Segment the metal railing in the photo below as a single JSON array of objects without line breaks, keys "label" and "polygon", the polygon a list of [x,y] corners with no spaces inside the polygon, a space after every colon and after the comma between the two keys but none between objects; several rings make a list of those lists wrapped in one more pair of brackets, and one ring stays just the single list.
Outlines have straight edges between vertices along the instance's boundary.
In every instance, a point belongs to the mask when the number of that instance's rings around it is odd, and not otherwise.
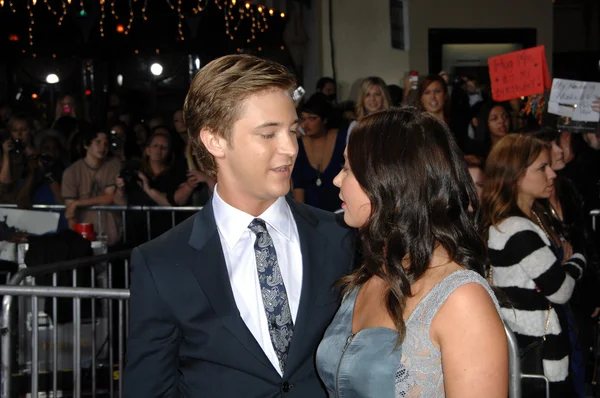
[{"label": "metal railing", "polygon": [[[31,375],[31,397],[38,397],[40,369],[39,347],[40,315],[38,299],[44,297],[52,298],[52,309],[51,326],[52,333],[50,346],[52,347],[52,395],[57,398],[58,386],[58,337],[59,331],[57,298],[73,298],[72,353],[73,397],[81,397],[82,385],[81,349],[82,315],[82,299],[91,299],[91,335],[90,362],[92,397],[96,398],[97,372],[97,357],[107,343],[108,367],[108,395],[112,398],[114,394],[114,379],[112,370],[114,365],[113,306],[113,300],[118,300],[118,371],[122,372],[124,360],[124,339],[128,332],[129,308],[123,301],[129,299],[129,291],[125,289],[112,289],[113,261],[123,260],[124,285],[129,286],[129,263],[130,249],[119,252],[22,269],[13,276],[7,285],[0,286],[0,293],[4,296],[2,300],[2,315],[0,328],[1,338],[1,367],[0,371],[1,383],[0,398],[10,398],[12,393],[13,369],[15,351],[12,339],[15,328],[13,303],[14,297],[19,296],[20,325],[25,319],[25,298],[30,297],[31,319],[31,365],[29,371]],[[88,266],[90,270],[90,287],[78,287],[77,271]],[[98,352],[96,343],[98,322],[106,317],[106,337]],[[73,286],[57,286],[58,272],[70,272],[73,279]],[[35,277],[52,276],[52,286],[35,286]],[[99,282],[103,287],[96,287],[97,268],[104,268],[106,279]],[[96,299],[106,304],[99,318],[96,313]],[[122,396],[122,380],[119,375],[118,382],[119,396]],[[30,285],[20,286],[24,281]],[[23,351],[22,345],[19,349]]]},{"label": "metal railing", "polygon": [[539,379],[545,382],[546,394],[546,398],[550,398],[550,387],[549,380],[546,376],[542,375],[523,374],[521,370],[520,353],[516,336],[508,326],[504,323],[505,332],[507,337],[509,356],[509,398],[522,398],[522,379]]},{"label": "metal railing", "polygon": [[[151,222],[151,213],[156,212],[171,212],[171,226],[173,227],[177,224],[176,213],[189,213],[196,212],[204,208],[200,206],[145,206],[129,205],[125,206],[117,205],[105,205],[103,206],[97,206],[81,207],[82,210],[97,211],[98,219],[98,232],[102,234],[102,212],[121,212],[121,222],[123,229],[123,237],[124,243],[127,243],[127,212],[146,212],[146,227],[147,239],[150,240],[152,235]],[[61,211],[65,210],[65,205],[47,205],[37,204],[27,208],[32,210],[55,211]],[[17,209],[17,204],[0,204],[0,208],[8,208]]]}]

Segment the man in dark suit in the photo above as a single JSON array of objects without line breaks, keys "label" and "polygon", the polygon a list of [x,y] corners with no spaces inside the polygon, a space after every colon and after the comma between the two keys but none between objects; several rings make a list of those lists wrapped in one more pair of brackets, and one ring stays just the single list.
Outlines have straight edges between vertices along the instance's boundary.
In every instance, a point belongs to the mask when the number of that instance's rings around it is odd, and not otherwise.
[{"label": "man in dark suit", "polygon": [[233,55],[218,59],[205,66],[194,78],[184,104],[184,116],[197,158],[206,172],[218,180],[213,197],[202,211],[160,237],[134,250],[132,258],[131,309],[126,365],[124,373],[125,396],[129,398],[174,397],[311,397],[325,397],[326,393],[316,373],[314,355],[323,334],[339,305],[339,292],[332,287],[340,277],[350,271],[351,259],[349,231],[339,217],[284,198],[290,187],[291,172],[298,152],[296,133],[298,119],[291,95],[296,80],[279,64],[246,55]]}]

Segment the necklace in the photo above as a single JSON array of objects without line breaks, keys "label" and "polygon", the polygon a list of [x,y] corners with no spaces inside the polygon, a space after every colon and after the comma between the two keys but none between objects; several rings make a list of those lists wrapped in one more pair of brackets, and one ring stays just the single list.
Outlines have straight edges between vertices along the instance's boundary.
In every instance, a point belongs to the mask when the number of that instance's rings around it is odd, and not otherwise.
[{"label": "necklace", "polygon": [[544,226],[541,220],[535,211],[531,210],[532,214],[535,218],[535,220],[534,220],[536,223],[542,230],[549,239],[550,237],[550,236],[548,232]]},{"label": "necklace", "polygon": [[[327,149],[328,147],[329,135],[329,131],[327,131],[326,136],[325,143],[321,152],[317,166],[316,170],[317,172],[317,178],[314,184],[318,187],[322,186],[323,183],[321,177],[321,165],[323,161],[324,153]],[[312,147],[313,142],[311,140],[311,149],[313,149],[313,145]]]}]

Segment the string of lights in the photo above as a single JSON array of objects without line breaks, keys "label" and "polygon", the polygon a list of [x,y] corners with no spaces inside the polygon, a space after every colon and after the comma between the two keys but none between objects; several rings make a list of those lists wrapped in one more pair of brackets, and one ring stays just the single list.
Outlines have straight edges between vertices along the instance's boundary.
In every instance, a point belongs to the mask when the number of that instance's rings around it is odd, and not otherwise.
[{"label": "string of lights", "polygon": [[147,0],[145,0],[144,3],[144,5],[142,9],[142,16],[144,21],[147,21],[148,19],[146,14],[147,6]]},{"label": "string of lights", "polygon": [[100,0],[101,14],[101,16],[99,24],[99,28],[101,37],[104,37],[104,21],[106,17],[105,6],[105,0]]},{"label": "string of lights", "polygon": [[59,18],[58,22],[58,26],[61,26],[64,19],[67,13],[67,6],[64,0],[62,0],[62,13],[60,17]]},{"label": "string of lights", "polygon": [[53,9],[48,1],[49,0],[44,0],[44,2],[49,12],[50,11],[53,15],[57,16],[58,14],[58,12]]},{"label": "string of lights", "polygon": [[182,0],[178,0],[177,12],[178,14],[178,31],[179,37],[181,41],[184,41],[185,39],[182,28],[183,21],[184,17],[182,13],[182,7],[181,9],[182,4]]},{"label": "string of lights", "polygon": [[[258,32],[263,33],[269,28],[266,14],[267,8],[261,5],[254,5],[247,1],[242,3],[238,0],[214,0],[215,7],[224,11],[225,33],[231,41],[235,40],[234,32],[238,32],[243,21],[248,26],[249,34],[245,41],[249,43],[255,40]],[[116,10],[116,0],[94,0],[99,2],[100,8],[99,30],[101,38],[106,36],[105,31],[107,19],[107,2],[110,2],[110,14],[117,22],[120,18]],[[183,0],[177,0],[177,5],[172,4],[174,0],[165,0],[168,6],[177,13],[178,20],[177,25],[179,41],[185,40],[183,25],[185,17],[183,6]],[[28,38],[29,45],[33,46],[35,18],[33,7],[37,4],[37,0],[26,0],[25,4],[29,17]],[[72,0],[61,0],[62,11],[57,10],[52,7],[50,0],[43,0],[48,11],[59,18],[57,24],[61,26],[68,11],[68,5],[72,4]],[[138,3],[138,0],[128,0],[129,6],[128,20],[127,24],[117,24],[116,31],[125,35],[129,34],[135,18],[135,11],[133,3]],[[191,8],[191,12],[196,15],[206,10],[210,0],[198,0],[197,5]],[[83,0],[79,0],[78,16],[83,17],[88,16]],[[144,0],[141,10],[141,18],[147,22],[148,0]],[[11,0],[0,0],[0,7],[4,7],[6,2],[13,13],[17,13],[17,9]],[[272,9],[268,9],[268,13],[272,18],[276,12]],[[285,12],[280,12],[279,16],[285,19]],[[14,35],[16,39],[11,41],[18,41],[18,37]]]},{"label": "string of lights", "polygon": [[134,17],[134,13],[133,9],[132,0],[129,0],[129,16],[128,23],[124,32],[122,32],[126,35],[128,35],[133,23]]},{"label": "string of lights", "polygon": [[29,15],[29,25],[28,29],[29,43],[30,46],[33,46],[33,25],[35,24],[34,17],[30,2],[29,3],[29,0],[27,2],[27,8]]}]

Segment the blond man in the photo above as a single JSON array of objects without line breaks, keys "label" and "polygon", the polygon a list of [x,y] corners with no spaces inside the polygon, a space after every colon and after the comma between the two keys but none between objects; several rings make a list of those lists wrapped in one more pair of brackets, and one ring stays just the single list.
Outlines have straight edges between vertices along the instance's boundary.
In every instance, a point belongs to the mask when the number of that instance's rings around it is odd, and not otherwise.
[{"label": "blond man", "polygon": [[212,61],[196,74],[185,101],[184,118],[195,153],[204,170],[218,181],[212,198],[201,212],[159,238],[136,249],[132,257],[131,313],[125,373],[125,396],[129,398],[172,397],[262,397],[327,397],[315,371],[315,351],[324,331],[339,305],[339,292],[332,287],[343,274],[349,271],[351,261],[349,233],[336,216],[286,199],[298,148],[296,134],[298,119],[291,94],[296,86],[295,78],[281,65],[251,56],[231,55]]}]

